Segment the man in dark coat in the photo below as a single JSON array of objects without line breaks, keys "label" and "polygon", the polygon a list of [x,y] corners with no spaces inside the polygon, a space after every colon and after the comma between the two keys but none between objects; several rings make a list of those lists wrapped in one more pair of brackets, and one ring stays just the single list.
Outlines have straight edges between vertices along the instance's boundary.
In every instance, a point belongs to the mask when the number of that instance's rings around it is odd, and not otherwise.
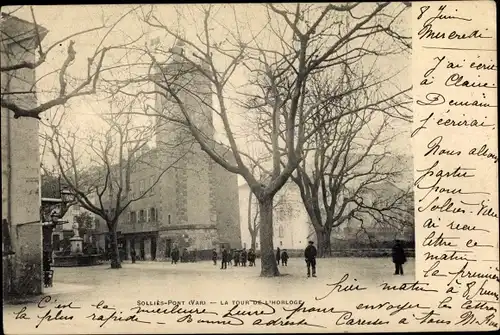
[{"label": "man in dark coat", "polygon": [[305,249],[304,255],[307,267],[307,277],[311,277],[311,266],[312,268],[312,276],[316,278],[316,259],[317,251],[314,245],[313,246],[314,242],[309,240],[309,244]]},{"label": "man in dark coat", "polygon": [[234,257],[234,266],[238,266],[240,261],[240,252],[237,250],[235,250]]},{"label": "man in dark coat", "polygon": [[282,266],[287,266],[287,262],[289,257],[287,251],[285,250],[283,250],[281,254],[281,258]]},{"label": "man in dark coat", "polygon": [[224,246],[223,248],[222,246],[222,250],[221,252],[222,256],[221,265],[221,269],[227,269],[228,253]]},{"label": "man in dark coat", "polygon": [[245,247],[241,252],[240,256],[240,260],[241,266],[246,267],[247,259],[247,252]]},{"label": "man in dark coat", "polygon": [[172,250],[171,254],[172,264],[177,264],[177,263],[179,260],[180,253],[178,248],[176,247]]},{"label": "man in dark coat", "polygon": [[277,265],[279,265],[280,264],[281,254],[280,248],[278,246],[276,254]]},{"label": "man in dark coat", "polygon": [[215,248],[214,248],[212,252],[212,256],[213,264],[216,265],[217,263],[217,252]]},{"label": "man in dark coat", "polygon": [[394,245],[392,249],[392,256],[393,262],[395,265],[395,275],[403,275],[403,266],[402,266],[406,261],[406,256],[403,248],[400,241],[396,240]]},{"label": "man in dark coat", "polygon": [[256,255],[253,249],[250,249],[248,253],[248,256],[249,266],[255,266],[255,263]]}]

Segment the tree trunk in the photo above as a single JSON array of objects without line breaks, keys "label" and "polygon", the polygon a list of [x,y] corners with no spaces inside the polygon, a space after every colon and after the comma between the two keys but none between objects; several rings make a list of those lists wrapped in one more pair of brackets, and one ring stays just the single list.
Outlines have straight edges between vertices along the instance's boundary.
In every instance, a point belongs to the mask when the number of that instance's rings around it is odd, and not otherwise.
[{"label": "tree trunk", "polygon": [[251,247],[254,251],[255,250],[257,230],[255,228],[252,221],[252,198],[253,194],[250,190],[248,203],[247,220],[248,228],[251,238]]},{"label": "tree trunk", "polygon": [[111,268],[113,269],[117,269],[121,268],[121,263],[119,251],[118,246],[117,236],[116,229],[116,222],[115,224],[111,224],[112,229],[110,229],[111,240],[110,243],[110,250]]},{"label": "tree trunk", "polygon": [[330,239],[331,235],[329,230],[322,228],[324,229],[315,229],[317,238],[317,245],[318,257],[322,258],[328,255],[332,256],[331,255],[331,243]]},{"label": "tree trunk", "polygon": [[255,229],[251,235],[251,247],[255,252],[256,248],[256,239],[257,231],[256,233]]},{"label": "tree trunk", "polygon": [[266,277],[280,276],[276,261],[273,244],[273,198],[271,197],[262,200],[259,199],[260,220],[260,240],[261,248],[260,246],[261,256],[261,276]]}]

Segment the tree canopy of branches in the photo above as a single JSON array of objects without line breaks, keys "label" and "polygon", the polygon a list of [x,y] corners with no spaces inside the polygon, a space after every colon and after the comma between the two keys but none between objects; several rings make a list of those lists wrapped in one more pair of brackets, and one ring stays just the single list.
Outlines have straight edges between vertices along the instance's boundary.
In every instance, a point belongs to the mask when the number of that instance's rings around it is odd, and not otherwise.
[{"label": "tree canopy of branches", "polygon": [[[130,204],[146,196],[169,170],[175,168],[176,164],[187,152],[176,148],[184,143],[172,143],[170,147],[165,143],[161,150],[156,148],[150,150],[146,148],[156,130],[156,123],[134,122],[134,115],[129,112],[134,106],[134,100],[114,101],[110,106],[109,113],[103,114],[101,118],[104,122],[104,126],[86,136],[80,135],[79,129],[63,131],[60,125],[64,116],[55,116],[48,126],[47,132],[44,136],[63,180],[75,197],[76,201],[85,209],[101,218],[105,221],[111,237],[111,268],[121,268],[117,240],[117,227],[120,215],[126,211]],[[134,170],[147,168],[152,169],[154,176],[153,181],[142,190],[131,192],[131,176]],[[169,161],[163,160],[160,156],[169,156]]]},{"label": "tree canopy of branches", "polygon": [[[333,71],[347,63],[355,63],[364,57],[399,53],[408,47],[410,39],[397,31],[397,23],[407,8],[403,5],[385,3],[351,4],[295,4],[252,6],[252,13],[260,18],[244,22],[246,6],[203,6],[196,10],[190,9],[194,23],[180,10],[177,17],[198,29],[195,34],[185,35],[168,22],[163,21],[154,8],[143,12],[142,20],[149,26],[175,39],[179,43],[175,48],[143,47],[139,49],[153,62],[147,74],[123,80],[110,81],[113,94],[142,95],[161,95],[175,106],[166,110],[157,106],[149,106],[148,113],[185,126],[205,153],[218,164],[244,178],[259,203],[261,250],[262,255],[261,276],[279,276],[273,249],[273,197],[283,186],[303,159],[304,145],[320,126],[308,129],[304,126],[322,107],[338,102],[352,89],[313,102],[308,98],[309,81],[323,71]],[[261,167],[270,177],[265,184],[250,169],[253,159],[238,143],[233,118],[240,109],[269,125],[268,131],[261,134],[270,144],[271,167]],[[200,120],[199,113],[202,109],[186,102],[186,96],[200,104],[222,124],[223,134],[230,148],[231,159],[224,157],[214,149],[213,138]],[[153,81],[155,89],[132,90],[135,84]],[[343,115],[336,115],[322,122],[327,123],[340,119]],[[173,62],[177,66],[165,66],[165,54]],[[245,83],[238,85],[236,77],[246,79]],[[184,45],[189,52],[180,51],[180,44]],[[390,112],[385,108],[380,108],[379,113]],[[213,106],[208,96],[216,98]]]},{"label": "tree canopy of branches", "polygon": [[[393,211],[406,211],[406,208],[399,208],[408,196],[409,190],[390,191],[395,187],[392,183],[398,180],[408,169],[408,165],[399,157],[392,155],[388,146],[395,136],[391,134],[391,121],[406,114],[399,110],[407,111],[412,99],[397,92],[392,95],[378,94],[387,78],[379,75],[371,68],[365,71],[354,64],[345,64],[338,78],[332,78],[328,75],[317,76],[310,86],[310,95],[313,101],[320,101],[325,96],[336,96],[341,92],[349,92],[335,103],[318,107],[317,112],[304,127],[317,129],[304,145],[304,157],[291,179],[299,186],[302,199],[317,236],[319,253],[321,257],[331,250],[330,242],[332,230],[354,218],[360,220],[365,229],[361,213],[365,213],[381,225],[396,224]],[[341,115],[335,122],[324,122],[334,118]],[[383,109],[385,113],[376,113]],[[402,119],[409,120],[409,116]],[[388,113],[391,108],[394,112]]]},{"label": "tree canopy of branches", "polygon": [[[13,112],[14,118],[27,117],[41,119],[41,114],[55,107],[66,104],[69,100],[94,94],[98,91],[98,84],[103,73],[113,68],[114,64],[106,64],[107,55],[113,50],[122,48],[136,42],[140,37],[131,41],[115,44],[109,42],[111,33],[121,21],[136,9],[136,6],[112,21],[107,20],[98,26],[82,30],[57,39],[49,44],[44,44],[44,39],[50,32],[38,23],[34,8],[30,6],[31,21],[25,21],[7,13],[2,12],[2,23],[0,27],[1,45],[1,60],[0,70],[2,77],[2,91],[0,95],[0,106]],[[103,32],[102,38],[96,41],[94,51],[89,55],[80,55],[87,58],[87,64],[85,74],[80,78],[70,73],[70,69],[79,55],[77,39],[81,36]],[[29,73],[39,70],[51,59],[58,49],[66,46],[66,58],[53,69],[38,75],[38,79],[25,81],[24,78],[33,78]],[[52,77],[58,84],[49,92],[37,92],[36,86],[40,80]],[[13,79],[18,79],[22,82],[26,82],[22,90],[13,90],[10,84]],[[44,99],[36,104],[25,103],[35,97]]]}]

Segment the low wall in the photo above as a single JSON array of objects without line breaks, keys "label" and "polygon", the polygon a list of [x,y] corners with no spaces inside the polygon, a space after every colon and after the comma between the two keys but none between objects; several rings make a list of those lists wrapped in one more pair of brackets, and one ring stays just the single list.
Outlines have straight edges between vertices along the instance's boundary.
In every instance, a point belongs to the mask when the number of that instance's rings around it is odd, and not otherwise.
[{"label": "low wall", "polygon": [[54,256],[54,262],[53,267],[67,267],[88,266],[92,266],[102,264],[103,260],[102,255],[81,255],[77,256]]},{"label": "low wall", "polygon": [[[354,249],[336,250],[332,250],[331,256],[326,254],[325,258],[332,257],[392,257],[392,249],[387,248],[379,249],[370,249],[367,248],[363,249]],[[292,249],[292,250],[288,249],[286,250],[290,258],[291,257],[300,258],[304,257],[304,250]],[[407,257],[415,257],[415,249],[405,249],[405,253]],[[257,257],[260,257],[260,251],[257,251]]]}]

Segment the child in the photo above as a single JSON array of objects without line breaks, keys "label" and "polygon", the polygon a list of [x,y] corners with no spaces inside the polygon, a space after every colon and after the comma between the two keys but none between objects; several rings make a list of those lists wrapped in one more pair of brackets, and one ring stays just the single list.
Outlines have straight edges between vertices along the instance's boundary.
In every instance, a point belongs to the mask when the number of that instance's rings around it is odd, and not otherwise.
[{"label": "child", "polygon": [[286,250],[284,249],[281,254],[281,258],[282,266],[287,266],[287,261],[289,257]]},{"label": "child", "polygon": [[212,252],[212,257],[214,267],[216,264],[217,266],[217,252],[215,248],[214,248]]}]

